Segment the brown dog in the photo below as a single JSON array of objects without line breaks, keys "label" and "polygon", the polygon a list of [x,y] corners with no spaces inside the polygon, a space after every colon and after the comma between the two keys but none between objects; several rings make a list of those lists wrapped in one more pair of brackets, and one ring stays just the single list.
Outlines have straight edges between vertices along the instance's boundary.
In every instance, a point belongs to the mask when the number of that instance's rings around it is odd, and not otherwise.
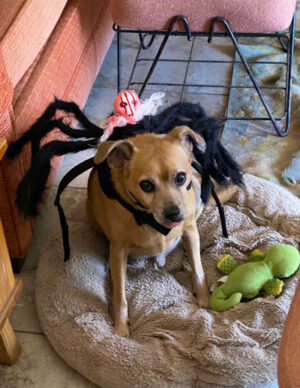
[{"label": "brown dog", "polygon": [[115,320],[115,333],[122,336],[129,336],[128,321],[128,311],[125,290],[125,283],[127,260],[128,256],[137,256],[146,255],[150,257],[156,256],[157,264],[162,267],[165,261],[165,257],[178,243],[182,239],[191,262],[193,273],[193,284],[199,305],[204,307],[208,305],[209,292],[206,283],[200,256],[200,244],[196,221],[202,211],[203,207],[199,199],[200,191],[199,181],[193,176],[191,164],[192,160],[192,148],[191,137],[200,143],[201,139],[190,128],[184,126],[174,128],[170,133],[163,137],[153,134],[143,134],[125,140],[104,142],[99,145],[94,161],[99,164],[106,160],[111,171],[112,181],[119,196],[135,208],[152,214],[156,222],[170,230],[166,236],[149,225],[138,225],[133,215],[117,201],[106,196],[100,186],[96,169],[92,170],[89,180],[87,209],[91,217],[110,242],[110,268],[113,285],[113,301]]}]

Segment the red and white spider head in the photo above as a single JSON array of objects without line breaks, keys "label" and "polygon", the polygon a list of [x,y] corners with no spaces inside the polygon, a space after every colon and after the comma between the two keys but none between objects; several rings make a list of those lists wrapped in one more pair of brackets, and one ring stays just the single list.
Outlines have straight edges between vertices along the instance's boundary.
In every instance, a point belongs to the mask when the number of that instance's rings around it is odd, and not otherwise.
[{"label": "red and white spider head", "polygon": [[122,116],[126,118],[133,118],[135,114],[135,111],[141,106],[141,102],[138,96],[135,91],[131,90],[125,90],[127,91],[120,92],[117,96],[114,101],[114,114],[118,116]]}]

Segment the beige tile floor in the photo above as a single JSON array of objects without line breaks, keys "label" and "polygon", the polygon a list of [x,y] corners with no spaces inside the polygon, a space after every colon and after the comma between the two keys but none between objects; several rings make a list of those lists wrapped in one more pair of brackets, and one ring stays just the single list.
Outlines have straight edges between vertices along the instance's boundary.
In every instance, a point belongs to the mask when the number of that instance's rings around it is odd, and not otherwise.
[{"label": "beige tile floor", "polygon": [[[0,366],[0,388],[7,388],[90,388],[95,386],[72,369],[55,353],[41,329],[35,308],[34,295],[34,278],[40,252],[43,248],[43,243],[47,237],[47,226],[56,210],[52,207],[55,185],[48,204],[39,221],[36,230],[21,276],[24,283],[24,289],[11,315],[11,322],[22,347],[22,353],[16,364],[12,367]],[[97,122],[107,116],[112,110],[112,105],[116,92],[116,43],[113,42],[85,106],[85,112],[93,122]],[[203,89],[200,94],[191,89],[186,91],[185,98],[193,102],[200,102],[209,114],[218,116],[224,113],[227,100],[227,96],[223,89]],[[230,58],[233,54],[232,48],[224,38],[216,39],[213,45],[208,45],[205,40],[199,38],[195,44],[195,58],[202,56],[218,59]],[[136,37],[124,39],[123,59],[124,63],[123,71],[124,87],[129,75],[138,42]],[[164,55],[170,57],[176,55],[175,51],[180,49],[179,56],[186,57],[189,44],[185,38],[178,37],[171,40]],[[69,168],[89,156],[90,152],[85,151],[72,156],[66,156],[59,170],[55,186]],[[192,65],[189,70],[188,76],[191,81],[207,80],[211,73],[207,67]],[[173,82],[180,81],[183,73],[174,68],[172,72],[163,63],[157,70],[153,78],[158,80],[167,74]],[[224,66],[217,71],[217,75],[214,80],[216,83],[230,80],[231,71],[230,66]],[[76,179],[70,186],[85,189],[88,174],[86,173]],[[179,95],[179,91],[174,88],[166,94],[165,101],[166,105],[176,101]],[[144,53],[151,56],[151,51]],[[138,71],[144,70],[143,66]],[[278,384],[273,384],[274,388]],[[153,49],[157,46],[156,42]]]}]

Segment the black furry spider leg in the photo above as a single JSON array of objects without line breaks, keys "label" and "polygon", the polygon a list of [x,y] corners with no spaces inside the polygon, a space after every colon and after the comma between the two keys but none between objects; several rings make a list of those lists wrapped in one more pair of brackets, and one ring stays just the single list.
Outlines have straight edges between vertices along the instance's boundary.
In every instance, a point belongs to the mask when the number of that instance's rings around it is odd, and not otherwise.
[{"label": "black furry spider leg", "polygon": [[[220,185],[226,185],[227,183],[227,181],[222,171],[219,170],[213,163],[210,167],[209,172],[210,176]],[[204,156],[203,152],[196,147],[193,148],[193,153],[196,161],[201,165],[202,169],[201,176],[203,175],[203,167],[202,167],[204,163]],[[206,203],[208,199],[209,198],[207,198]]]},{"label": "black furry spider leg", "polygon": [[23,136],[16,141],[11,143],[10,144],[7,150],[6,155],[8,158],[12,159],[20,153],[23,147],[27,142],[32,141],[32,153],[33,155],[38,151],[41,138],[54,129],[57,125],[57,120],[52,120],[39,118],[29,129]]},{"label": "black furry spider leg", "polygon": [[201,190],[201,194],[203,201],[207,202],[209,196],[211,191],[211,186],[209,182],[210,169],[214,161],[215,155],[217,148],[218,138],[220,130],[220,125],[218,121],[214,119],[210,118],[196,120],[192,125],[193,128],[203,136],[206,142],[206,148],[204,154],[203,173],[202,177]]},{"label": "black furry spider leg", "polygon": [[[40,118],[36,120],[36,121],[22,137],[15,142],[13,142],[8,146],[7,155],[9,158],[13,158],[19,154],[26,143],[30,141],[32,142],[32,159],[39,149],[41,140],[44,136],[55,128],[59,128],[63,132],[69,136],[75,138],[85,137],[88,138],[100,138],[103,132],[103,130],[94,124],[90,122],[80,109],[77,104],[56,99],[46,108],[46,109]],[[65,112],[74,114],[75,118],[80,122],[85,129],[83,130],[77,130],[72,128],[68,125],[63,123],[63,119],[52,119],[57,110],[64,110]]]},{"label": "black furry spider leg", "polygon": [[242,170],[240,166],[232,157],[229,153],[223,146],[221,143],[218,143],[218,148],[217,152],[222,158],[222,165],[226,165],[228,168],[230,172],[229,176],[234,184],[239,185],[239,186],[243,185],[242,172]]},{"label": "black furry spider leg", "polygon": [[74,114],[75,117],[87,131],[88,135],[88,136],[85,137],[95,137],[100,138],[103,132],[103,130],[99,127],[91,122],[86,116],[75,102],[71,102],[60,100],[56,98],[53,104],[55,104],[56,109],[62,110],[66,112]]},{"label": "black furry spider leg", "polygon": [[34,158],[31,166],[18,186],[16,197],[16,204],[20,213],[24,214],[25,217],[29,217],[38,215],[38,205],[41,200],[46,187],[46,183],[51,169],[51,158],[56,155],[60,156],[68,153],[81,151],[89,148],[96,147],[97,143],[97,140],[80,141],[60,141],[56,140],[48,143],[41,148],[37,153]]}]

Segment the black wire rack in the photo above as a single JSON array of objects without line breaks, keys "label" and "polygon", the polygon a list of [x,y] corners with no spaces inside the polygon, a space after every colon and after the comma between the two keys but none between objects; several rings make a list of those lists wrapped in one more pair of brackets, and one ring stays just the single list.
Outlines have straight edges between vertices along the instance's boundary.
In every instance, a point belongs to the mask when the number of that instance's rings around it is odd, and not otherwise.
[{"label": "black wire rack", "polygon": [[[180,98],[180,102],[182,100],[186,87],[201,88],[220,88],[229,90],[236,89],[255,89],[263,107],[266,113],[266,117],[238,117],[228,116],[228,110],[226,110],[225,116],[217,119],[224,121],[231,120],[264,121],[270,121],[278,135],[282,137],[287,136],[290,127],[291,97],[292,64],[293,60],[295,27],[295,14],[288,30],[283,32],[265,33],[233,33],[227,20],[221,17],[215,17],[212,21],[210,27],[209,32],[197,32],[191,31],[187,18],[182,15],[177,15],[172,20],[168,30],[139,30],[122,28],[116,24],[112,27],[117,33],[117,84],[118,92],[121,92],[122,78],[122,62],[121,58],[122,40],[122,33],[133,33],[138,34],[140,43],[128,82],[127,89],[134,87],[140,87],[139,96],[141,97],[148,85],[154,86],[160,88],[166,86],[181,87]],[[242,85],[198,83],[199,84],[187,82],[187,75],[191,63],[208,63],[232,64],[233,68],[238,64],[242,64],[248,75],[251,82],[248,86]],[[279,40],[283,53],[285,53],[285,61],[248,61],[244,55],[241,46],[238,41],[240,37],[259,38],[264,37]],[[208,43],[211,43],[214,37],[228,37],[232,43],[238,56],[234,55],[234,60],[220,60],[192,59],[192,54],[194,47],[195,37],[208,37]],[[259,85],[251,69],[254,64],[269,64],[286,67],[285,86],[271,86]],[[151,82],[150,80],[156,66],[160,62],[187,63],[183,83],[161,82]],[[192,42],[189,54],[187,59],[160,58],[170,36],[182,36],[186,36],[188,40]],[[285,92],[284,105],[284,114],[280,117],[275,117],[267,101],[263,92],[269,90],[282,90]],[[139,82],[134,79],[137,64],[143,62],[151,62],[151,66],[143,82]],[[142,56],[143,52],[151,47],[156,36],[162,35],[163,39],[154,58],[147,58]],[[175,24],[180,21],[183,22],[185,31],[180,31],[174,30]],[[220,23],[224,28],[226,32],[214,32],[216,23]]]}]

